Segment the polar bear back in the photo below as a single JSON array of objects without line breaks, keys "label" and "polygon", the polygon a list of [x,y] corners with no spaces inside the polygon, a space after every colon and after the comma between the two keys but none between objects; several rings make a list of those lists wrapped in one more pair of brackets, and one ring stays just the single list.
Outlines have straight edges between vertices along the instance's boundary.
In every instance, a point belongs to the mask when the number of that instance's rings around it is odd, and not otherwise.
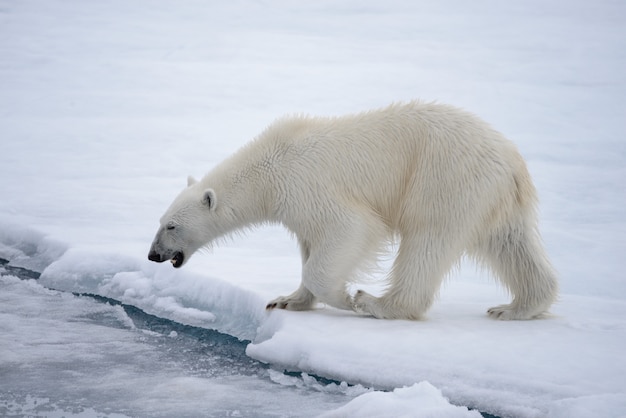
[{"label": "polar bear back", "polygon": [[[239,184],[248,184],[241,193],[258,195],[260,188],[268,201],[260,203],[268,208],[274,220],[293,228],[304,225],[313,218],[331,216],[337,205],[348,205],[355,209],[369,211],[380,219],[392,230],[404,229],[423,225],[475,223],[487,216],[499,217],[496,212],[506,212],[523,195],[531,206],[534,201],[534,192],[523,160],[514,145],[486,123],[470,113],[451,106],[433,103],[411,102],[349,116],[331,118],[300,116],[282,118],[273,123],[258,137],[208,175],[214,188],[217,179],[222,178],[225,195],[235,195]],[[527,187],[526,192],[516,193],[520,184]]]}]

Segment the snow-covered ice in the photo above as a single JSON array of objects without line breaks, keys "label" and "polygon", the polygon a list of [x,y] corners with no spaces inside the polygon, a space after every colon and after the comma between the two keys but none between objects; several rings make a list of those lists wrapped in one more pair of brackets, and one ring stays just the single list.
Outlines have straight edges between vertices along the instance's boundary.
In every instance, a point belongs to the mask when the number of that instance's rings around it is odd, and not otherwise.
[{"label": "snow-covered ice", "polygon": [[[53,403],[59,411],[76,387],[94,387],[128,400],[128,415],[200,413],[222,401],[232,406],[243,392],[229,392],[245,381],[266,405],[266,415],[312,415],[326,412],[340,416],[393,408],[394,417],[435,408],[434,416],[476,416],[464,406],[506,417],[618,417],[626,414],[626,364],[622,354],[626,341],[626,225],[624,180],[626,176],[626,4],[608,0],[596,1],[408,1],[227,2],[122,0],[100,2],[24,0],[0,5],[0,257],[17,266],[43,273],[36,283],[3,277],[0,288],[3,339],[0,343],[0,405],[22,411]],[[561,279],[561,296],[548,319],[525,322],[496,322],[485,317],[486,308],[507,301],[507,295],[483,272],[466,262],[452,275],[425,322],[383,321],[322,307],[312,312],[264,312],[266,300],[292,292],[299,284],[300,262],[295,242],[281,227],[263,227],[221,245],[209,253],[197,253],[181,271],[147,262],[146,255],[160,216],[190,174],[200,176],[284,113],[341,114],[416,98],[446,102],[472,110],[513,140],[527,159],[541,198],[541,228],[546,246]],[[296,381],[273,371],[264,379],[220,381],[175,371],[176,362],[154,370],[151,361],[161,355],[155,346],[140,340],[119,309],[73,296],[67,292],[96,294],[135,306],[148,313],[194,327],[211,328],[251,342],[246,354],[280,369],[306,372]],[[303,385],[310,374],[388,392],[359,393],[336,387],[333,395],[306,386],[316,397],[278,405],[267,394]],[[19,383],[16,372],[48,373],[48,383],[55,382],[50,364],[73,365],[71,353],[94,371],[69,368],[74,380],[54,386],[56,398],[43,394],[33,379]],[[109,316],[120,325],[104,329],[83,319],[91,314]],[[101,399],[89,398],[96,413],[125,414]],[[5,396],[8,388],[25,395],[18,399]],[[152,392],[138,389],[150,382]]]},{"label": "snow-covered ice", "polygon": [[478,411],[470,411],[465,407],[454,406],[449,404],[438,389],[426,382],[421,382],[408,387],[395,389],[391,394],[378,391],[370,392],[358,397],[343,407],[320,416],[326,418],[361,417],[382,418],[386,417],[407,418],[434,418],[438,417],[455,418],[483,417]]}]

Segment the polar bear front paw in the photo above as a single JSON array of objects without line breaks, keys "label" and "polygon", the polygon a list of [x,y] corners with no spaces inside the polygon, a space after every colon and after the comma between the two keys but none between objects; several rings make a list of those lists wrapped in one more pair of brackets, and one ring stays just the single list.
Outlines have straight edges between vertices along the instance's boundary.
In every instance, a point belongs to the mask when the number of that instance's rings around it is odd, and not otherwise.
[{"label": "polar bear front paw", "polygon": [[526,320],[534,318],[541,314],[527,309],[523,309],[518,306],[514,306],[513,304],[506,304],[490,308],[487,312],[490,317],[494,319],[501,320]]},{"label": "polar bear front paw", "polygon": [[300,311],[307,310],[311,309],[313,304],[313,300],[309,299],[304,299],[296,297],[290,296],[282,296],[275,299],[269,302],[266,306],[266,310],[281,309],[296,311]]}]

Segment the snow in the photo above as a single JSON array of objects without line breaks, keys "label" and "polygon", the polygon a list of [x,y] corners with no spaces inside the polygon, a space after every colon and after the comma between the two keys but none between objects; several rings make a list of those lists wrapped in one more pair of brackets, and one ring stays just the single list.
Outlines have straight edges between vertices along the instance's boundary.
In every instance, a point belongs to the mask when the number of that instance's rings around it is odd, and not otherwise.
[{"label": "snow", "polygon": [[[219,382],[162,369],[151,372],[147,361],[153,348],[137,342],[128,329],[102,331],[72,316],[98,309],[65,292],[91,293],[111,298],[183,324],[215,329],[251,341],[246,354],[280,369],[296,370],[388,392],[343,393],[340,401],[315,398],[319,411],[337,415],[391,409],[396,416],[434,408],[438,416],[476,416],[456,404],[507,417],[619,417],[626,411],[626,364],[621,353],[626,342],[625,207],[626,132],[626,6],[620,2],[496,1],[320,1],[312,3],[234,1],[225,3],[111,0],[107,3],[27,0],[0,5],[0,256],[16,266],[43,272],[38,284],[1,279],[3,335],[15,337],[0,342],[0,371],[47,365],[44,356],[69,365],[68,352],[89,340],[81,358],[104,356],[111,346],[130,368],[134,360],[145,377],[121,368],[98,386],[108,394],[129,391],[128,400],[145,401],[144,415],[184,408],[174,397],[186,392],[195,400],[182,410],[192,415],[206,402],[222,397],[237,402],[231,387],[244,384],[240,378]],[[315,312],[264,312],[265,301],[292,292],[299,283],[300,257],[294,241],[280,226],[263,227],[222,244],[210,253],[197,253],[181,271],[147,262],[147,252],[160,216],[191,174],[199,177],[284,113],[343,114],[416,98],[447,102],[477,113],[514,141],[526,157],[541,198],[541,228],[548,252],[561,277],[561,296],[548,319],[525,322],[498,322],[487,319],[485,309],[507,301],[507,295],[485,274],[467,262],[449,279],[425,322],[381,321],[320,306]],[[269,404],[266,393],[296,384],[274,373],[270,385],[255,392]],[[33,389],[30,397],[19,400],[21,411],[54,402]],[[46,317],[55,297],[69,305],[59,316]],[[98,383],[85,372],[72,382],[80,387]],[[152,393],[136,391],[149,380],[159,383]],[[69,384],[54,393],[70,396]],[[106,410],[106,402],[91,406],[100,413]],[[32,337],[41,339],[42,345],[27,345]],[[41,285],[64,292],[50,294]],[[11,384],[28,392],[16,379]]]},{"label": "snow", "polygon": [[426,382],[420,382],[412,386],[395,389],[391,394],[380,392],[371,392],[363,395],[353,400],[343,407],[320,416],[326,418],[339,418],[344,417],[367,416],[373,418],[377,417],[418,418],[457,418],[472,417],[479,418],[483,416],[477,411],[470,411],[465,407],[451,406],[446,399],[442,396],[441,391]]}]

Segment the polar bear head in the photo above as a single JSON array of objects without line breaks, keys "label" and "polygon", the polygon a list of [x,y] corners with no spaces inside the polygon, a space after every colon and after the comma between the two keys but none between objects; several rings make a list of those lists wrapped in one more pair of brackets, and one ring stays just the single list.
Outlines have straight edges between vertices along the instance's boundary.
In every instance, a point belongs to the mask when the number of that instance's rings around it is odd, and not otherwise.
[{"label": "polar bear head", "polygon": [[152,243],[148,256],[149,260],[157,262],[171,261],[174,267],[179,268],[186,262],[193,253],[223,234],[222,225],[217,214],[217,202],[215,190],[207,188],[189,176],[187,186],[172,203],[160,220],[160,226]]}]

